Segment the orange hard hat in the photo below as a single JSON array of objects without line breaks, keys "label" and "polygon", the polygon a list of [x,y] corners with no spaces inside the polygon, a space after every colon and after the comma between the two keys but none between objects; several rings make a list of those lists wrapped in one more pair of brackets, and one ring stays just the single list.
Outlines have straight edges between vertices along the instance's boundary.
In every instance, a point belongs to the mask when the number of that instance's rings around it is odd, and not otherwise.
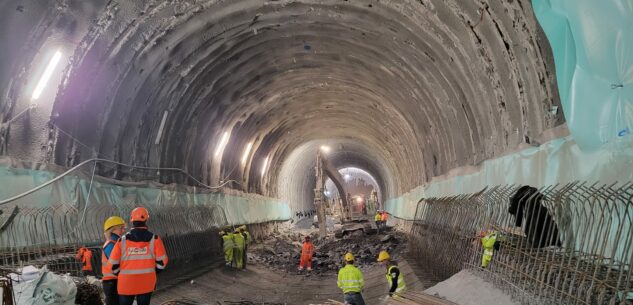
[{"label": "orange hard hat", "polygon": [[131,221],[139,221],[144,222],[148,220],[149,218],[149,214],[147,209],[143,207],[138,207],[131,211]]}]

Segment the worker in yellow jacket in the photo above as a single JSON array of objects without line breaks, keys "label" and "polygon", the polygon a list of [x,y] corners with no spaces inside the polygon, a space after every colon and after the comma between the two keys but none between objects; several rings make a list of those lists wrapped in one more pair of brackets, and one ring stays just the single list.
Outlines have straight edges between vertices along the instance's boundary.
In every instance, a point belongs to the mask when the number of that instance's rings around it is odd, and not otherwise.
[{"label": "worker in yellow jacket", "polygon": [[233,261],[233,252],[234,246],[233,237],[231,233],[230,232],[220,231],[219,233],[222,239],[222,247],[224,251],[224,255],[225,261],[226,266],[231,266]]},{"label": "worker in yellow jacket", "polygon": [[364,278],[362,272],[358,268],[354,266],[354,258],[353,254],[349,252],[345,254],[344,258],[346,265],[339,270],[338,277],[337,286],[343,291],[345,304],[354,305],[365,305],[364,300],[361,294],[364,288]]},{"label": "worker in yellow jacket", "polygon": [[391,261],[390,256],[387,251],[380,251],[377,261],[383,264],[387,269],[387,273],[386,275],[389,288],[389,297],[396,297],[406,290],[406,284],[404,278],[404,276],[399,269],[396,264]]},{"label": "worker in yellow jacket", "polygon": [[238,228],[234,230],[233,235],[233,260],[235,263],[236,268],[241,269],[243,268],[243,254],[245,246],[245,238],[240,232],[239,228]]}]

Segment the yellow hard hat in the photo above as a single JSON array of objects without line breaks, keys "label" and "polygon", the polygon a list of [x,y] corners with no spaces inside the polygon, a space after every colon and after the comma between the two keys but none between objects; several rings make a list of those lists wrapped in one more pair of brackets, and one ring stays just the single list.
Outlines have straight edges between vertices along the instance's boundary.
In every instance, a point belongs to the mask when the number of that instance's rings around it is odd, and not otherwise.
[{"label": "yellow hard hat", "polygon": [[111,228],[118,225],[125,225],[125,222],[121,217],[117,216],[110,216],[104,223],[104,231],[106,231]]},{"label": "yellow hard hat", "polygon": [[352,261],[354,260],[354,256],[351,252],[347,252],[349,253],[346,253],[344,257],[345,261],[350,262],[348,261]]},{"label": "yellow hard hat", "polygon": [[220,230],[219,235],[223,235],[227,232],[224,231],[221,231]]},{"label": "yellow hard hat", "polygon": [[388,252],[383,250],[383,251],[380,252],[377,260],[378,262],[382,262],[382,261],[390,259],[390,254],[389,256]]}]

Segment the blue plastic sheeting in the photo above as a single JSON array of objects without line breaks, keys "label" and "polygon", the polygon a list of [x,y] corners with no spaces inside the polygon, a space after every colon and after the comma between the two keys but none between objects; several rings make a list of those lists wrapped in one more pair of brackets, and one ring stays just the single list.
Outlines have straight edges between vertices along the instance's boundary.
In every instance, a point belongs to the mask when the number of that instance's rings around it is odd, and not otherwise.
[{"label": "blue plastic sheeting", "polygon": [[[234,191],[230,194],[204,192],[207,191],[188,187],[171,185],[167,186],[163,185],[151,186],[147,183],[135,183],[95,179],[90,189],[90,177],[69,175],[51,185],[8,204],[26,208],[42,208],[56,206],[61,204],[73,206],[81,209],[86,203],[90,206],[113,205],[125,210],[130,206],[141,205],[159,210],[162,206],[180,205],[184,208],[200,205],[216,206],[224,212],[221,223],[217,226],[257,223],[272,221],[281,221],[290,219],[291,213],[288,205],[276,199],[253,194],[247,194]],[[0,166],[0,199],[5,199],[36,187],[54,178],[57,174],[45,170],[21,169],[4,166]]]},{"label": "blue plastic sheeting", "polygon": [[598,182],[606,184],[617,182],[623,183],[633,181],[633,153],[629,152],[602,150],[590,153],[583,152],[572,138],[568,136],[550,141],[540,146],[527,149],[495,159],[487,160],[474,172],[447,178],[434,180],[427,185],[421,186],[397,198],[389,199],[386,206],[387,211],[395,216],[403,219],[412,220],[414,216],[417,202],[422,198],[440,197],[479,192],[482,188],[500,185],[531,185],[535,187],[540,187],[577,181]]},{"label": "blue plastic sheeting", "polygon": [[537,18],[545,32],[553,51],[556,69],[556,75],[564,114],[571,133],[582,150],[589,152],[604,149],[617,150],[632,149],[633,143],[633,0],[533,0],[533,8]]}]

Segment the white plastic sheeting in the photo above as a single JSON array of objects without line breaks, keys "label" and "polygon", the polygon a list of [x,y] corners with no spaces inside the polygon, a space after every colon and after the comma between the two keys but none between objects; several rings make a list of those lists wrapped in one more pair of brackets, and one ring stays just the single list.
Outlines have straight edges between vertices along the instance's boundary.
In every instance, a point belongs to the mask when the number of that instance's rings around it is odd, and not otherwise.
[{"label": "white plastic sheeting", "polygon": [[434,180],[427,185],[421,186],[399,197],[388,200],[386,210],[396,216],[403,219],[412,220],[415,215],[416,204],[422,198],[440,197],[478,192],[486,187],[511,184],[520,185],[530,185],[536,187],[566,183],[576,181],[598,182],[606,184],[617,182],[623,183],[633,181],[633,151],[623,151],[602,150],[584,153],[570,136],[550,141],[540,146],[527,149],[495,159],[487,160],[473,173],[453,177],[442,180]]},{"label": "white plastic sheeting", "polygon": [[633,148],[633,36],[630,31],[633,27],[633,0],[533,0],[533,7],[537,18],[545,32],[552,48],[556,67],[556,76],[565,117],[571,133],[584,151],[597,151],[601,149],[621,150]]}]

